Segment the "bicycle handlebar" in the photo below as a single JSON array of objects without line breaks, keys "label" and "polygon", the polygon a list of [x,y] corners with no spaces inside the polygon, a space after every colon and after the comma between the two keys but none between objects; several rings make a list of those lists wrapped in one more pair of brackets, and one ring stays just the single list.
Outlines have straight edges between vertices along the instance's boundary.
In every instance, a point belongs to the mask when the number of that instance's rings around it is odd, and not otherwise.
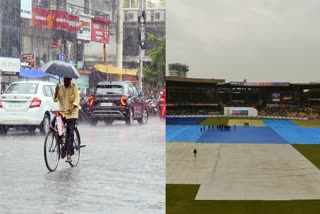
[{"label": "bicycle handlebar", "polygon": [[55,113],[56,111],[61,112],[70,112],[67,110],[54,110],[50,109],[49,112]]}]

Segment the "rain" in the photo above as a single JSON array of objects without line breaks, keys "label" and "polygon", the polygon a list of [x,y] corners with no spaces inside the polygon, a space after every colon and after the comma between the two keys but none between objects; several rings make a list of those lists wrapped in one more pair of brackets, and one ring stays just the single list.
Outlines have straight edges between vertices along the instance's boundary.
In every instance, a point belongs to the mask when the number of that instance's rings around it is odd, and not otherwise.
[{"label": "rain", "polygon": [[[165,89],[165,19],[166,15],[165,0],[1,0],[0,5],[0,169],[0,213],[165,213]],[[61,148],[69,148],[66,143],[72,118],[75,119],[79,137],[75,136],[73,151],[80,156],[77,165],[74,154],[71,164],[67,163]],[[49,152],[57,154],[57,167],[50,171],[45,162],[54,159],[48,156]],[[66,122],[63,133],[59,132],[56,118],[61,115]],[[51,144],[48,140],[49,133],[53,133],[55,143]],[[103,90],[110,86],[118,91]],[[70,85],[65,82],[67,78],[72,78]],[[49,69],[52,64],[61,66]],[[63,100],[63,96],[67,97],[69,101]]]}]

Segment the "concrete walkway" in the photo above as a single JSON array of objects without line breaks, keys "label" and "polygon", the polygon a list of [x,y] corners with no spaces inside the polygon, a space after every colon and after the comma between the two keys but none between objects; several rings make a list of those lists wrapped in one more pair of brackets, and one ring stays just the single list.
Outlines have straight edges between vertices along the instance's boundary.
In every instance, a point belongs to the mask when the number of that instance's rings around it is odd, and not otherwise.
[{"label": "concrete walkway", "polygon": [[[320,199],[320,171],[310,162],[290,145],[286,144],[206,144],[184,143],[167,143],[167,152],[166,157],[167,163],[166,176],[168,184],[201,184],[201,185],[195,200],[282,200],[305,199]],[[197,158],[194,158],[192,152],[195,146],[198,151]]]}]

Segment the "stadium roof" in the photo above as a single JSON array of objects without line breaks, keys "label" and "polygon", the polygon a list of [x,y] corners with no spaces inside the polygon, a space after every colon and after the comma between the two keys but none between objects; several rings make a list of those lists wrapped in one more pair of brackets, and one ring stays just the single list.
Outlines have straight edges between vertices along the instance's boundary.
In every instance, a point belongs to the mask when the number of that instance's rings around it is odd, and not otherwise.
[{"label": "stadium roof", "polygon": [[280,82],[230,82],[228,83],[220,84],[221,86],[232,87],[272,87],[295,87],[303,89],[318,88],[320,88],[320,83],[298,83]]},{"label": "stadium roof", "polygon": [[309,87],[316,88],[320,88],[320,82],[316,83],[312,82],[314,83],[292,83],[291,85],[303,87]]},{"label": "stadium roof", "polygon": [[166,81],[178,82],[195,83],[205,83],[210,84],[225,83],[225,80],[223,79],[210,79],[194,78],[188,78],[173,76],[166,76]]},{"label": "stadium roof", "polygon": [[320,82],[302,83],[279,82],[258,82],[234,81],[228,82],[226,83],[224,79],[215,79],[193,78],[189,78],[173,76],[166,76],[166,86],[172,86],[193,87],[209,87],[213,86],[232,87],[258,88],[263,88],[263,87],[267,88],[278,87],[294,87],[302,89],[307,89],[316,88],[320,89]]}]

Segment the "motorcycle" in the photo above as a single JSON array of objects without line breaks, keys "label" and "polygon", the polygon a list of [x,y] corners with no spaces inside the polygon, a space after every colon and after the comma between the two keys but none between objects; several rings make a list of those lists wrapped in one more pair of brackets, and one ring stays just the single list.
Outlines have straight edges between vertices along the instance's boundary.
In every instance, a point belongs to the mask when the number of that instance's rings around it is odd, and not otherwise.
[{"label": "motorcycle", "polygon": [[81,97],[79,109],[79,122],[90,122],[90,118],[88,112],[89,112],[88,99],[90,98],[86,97]]},{"label": "motorcycle", "polygon": [[158,105],[159,101],[159,98],[153,95],[152,96],[146,99],[147,108],[149,115],[158,115],[159,111]]}]

